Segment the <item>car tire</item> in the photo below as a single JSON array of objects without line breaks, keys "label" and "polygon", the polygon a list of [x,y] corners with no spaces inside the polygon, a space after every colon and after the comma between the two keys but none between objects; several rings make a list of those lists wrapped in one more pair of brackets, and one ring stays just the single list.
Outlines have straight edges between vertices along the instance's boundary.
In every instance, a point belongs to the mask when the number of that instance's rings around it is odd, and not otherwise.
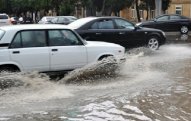
[{"label": "car tire", "polygon": [[158,50],[160,45],[159,42],[159,37],[155,36],[151,36],[148,40],[147,47],[152,50]]},{"label": "car tire", "polygon": [[189,31],[187,26],[182,26],[180,30],[181,33],[184,34],[188,33],[188,31]]}]

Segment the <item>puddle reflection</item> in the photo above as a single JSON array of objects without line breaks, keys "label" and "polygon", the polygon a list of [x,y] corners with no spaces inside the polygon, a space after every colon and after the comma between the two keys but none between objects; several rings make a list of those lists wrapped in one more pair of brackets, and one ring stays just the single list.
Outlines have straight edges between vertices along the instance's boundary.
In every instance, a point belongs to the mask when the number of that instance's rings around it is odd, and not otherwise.
[{"label": "puddle reflection", "polygon": [[186,42],[190,43],[191,41],[191,32],[189,32],[186,34],[182,34],[178,32],[166,32],[167,43],[188,43]]}]

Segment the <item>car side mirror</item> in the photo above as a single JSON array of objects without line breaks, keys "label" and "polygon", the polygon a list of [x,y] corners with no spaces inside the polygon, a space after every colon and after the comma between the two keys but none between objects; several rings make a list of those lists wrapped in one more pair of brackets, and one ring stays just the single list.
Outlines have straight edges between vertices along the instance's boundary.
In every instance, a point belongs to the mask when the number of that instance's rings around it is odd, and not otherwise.
[{"label": "car side mirror", "polygon": [[155,22],[157,22],[157,19],[155,18],[152,20]]}]

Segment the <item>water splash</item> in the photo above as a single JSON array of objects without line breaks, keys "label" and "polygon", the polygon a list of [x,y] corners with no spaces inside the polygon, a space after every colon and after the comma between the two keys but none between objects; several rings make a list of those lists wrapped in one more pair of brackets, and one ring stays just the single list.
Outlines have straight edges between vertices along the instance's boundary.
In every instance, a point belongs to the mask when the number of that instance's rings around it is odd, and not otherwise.
[{"label": "water splash", "polygon": [[128,55],[129,55],[133,56],[131,55],[138,56],[147,56],[152,55],[156,53],[156,51],[154,51],[148,48],[144,47],[140,47],[138,48],[134,48],[127,51]]},{"label": "water splash", "polygon": [[95,63],[90,64],[82,68],[77,69],[67,74],[64,78],[59,81],[59,83],[63,83],[66,84],[71,83],[75,84],[78,83],[83,83],[88,84],[86,83],[91,83],[99,79],[103,79],[101,80],[108,78],[112,78],[116,76],[119,69],[120,64],[116,63],[116,61],[112,58],[109,57]]},{"label": "water splash", "polygon": [[[3,89],[11,87],[26,86],[32,85],[34,86],[37,85],[44,83],[45,79],[47,82],[49,79],[49,77],[45,74],[36,72],[24,73],[20,72],[22,73],[12,73],[2,72],[4,73],[0,73],[0,89]],[[32,84],[36,84],[34,85]]]}]

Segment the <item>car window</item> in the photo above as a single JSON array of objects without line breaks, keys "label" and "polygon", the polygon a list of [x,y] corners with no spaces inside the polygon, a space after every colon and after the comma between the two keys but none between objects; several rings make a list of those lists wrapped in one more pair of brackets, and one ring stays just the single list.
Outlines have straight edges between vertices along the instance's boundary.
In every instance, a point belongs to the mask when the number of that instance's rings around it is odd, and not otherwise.
[{"label": "car window", "polygon": [[177,20],[181,19],[181,17],[176,15],[172,15],[171,17],[170,15],[170,20]]},{"label": "car window", "polygon": [[114,29],[114,26],[112,20],[103,20],[105,21],[100,21],[99,24],[99,29]]},{"label": "car window", "polygon": [[115,19],[116,24],[118,29],[134,29],[135,28],[133,24],[129,22],[122,19]]},{"label": "car window", "polygon": [[46,20],[48,21],[50,21],[55,18],[53,17],[47,17]]},{"label": "car window", "polygon": [[78,45],[82,45],[82,43],[72,31],[68,30],[50,30],[48,31],[49,37],[49,45],[52,46],[67,46]]},{"label": "car window", "polygon": [[157,18],[157,21],[168,21],[169,17],[170,16],[164,16]]},{"label": "car window", "polygon": [[56,23],[58,20],[58,18],[55,18],[51,20],[51,22]]},{"label": "car window", "polygon": [[21,42],[22,44],[21,39],[21,33],[18,33],[15,37],[12,43],[11,42],[10,48],[21,48],[22,46]]},{"label": "car window", "polygon": [[67,18],[61,17],[59,19],[60,24],[61,22],[65,22],[69,21]]},{"label": "car window", "polygon": [[18,33],[17,34],[13,40],[12,44],[9,46],[12,48],[17,48],[24,47],[22,48],[35,47],[42,47],[46,46],[46,36],[45,31],[35,31],[31,30],[33,31],[22,31]]},{"label": "car window", "polygon": [[113,21],[111,20],[100,20],[102,21],[98,21],[92,24],[90,28],[91,29],[114,29]]},{"label": "car window", "polygon": [[89,22],[97,18],[88,17],[86,18],[82,18],[77,20],[73,22],[68,25],[70,28],[75,29],[79,28],[85,25]]},{"label": "car window", "polygon": [[91,29],[99,29],[99,22],[96,22],[92,24],[90,28]]}]

